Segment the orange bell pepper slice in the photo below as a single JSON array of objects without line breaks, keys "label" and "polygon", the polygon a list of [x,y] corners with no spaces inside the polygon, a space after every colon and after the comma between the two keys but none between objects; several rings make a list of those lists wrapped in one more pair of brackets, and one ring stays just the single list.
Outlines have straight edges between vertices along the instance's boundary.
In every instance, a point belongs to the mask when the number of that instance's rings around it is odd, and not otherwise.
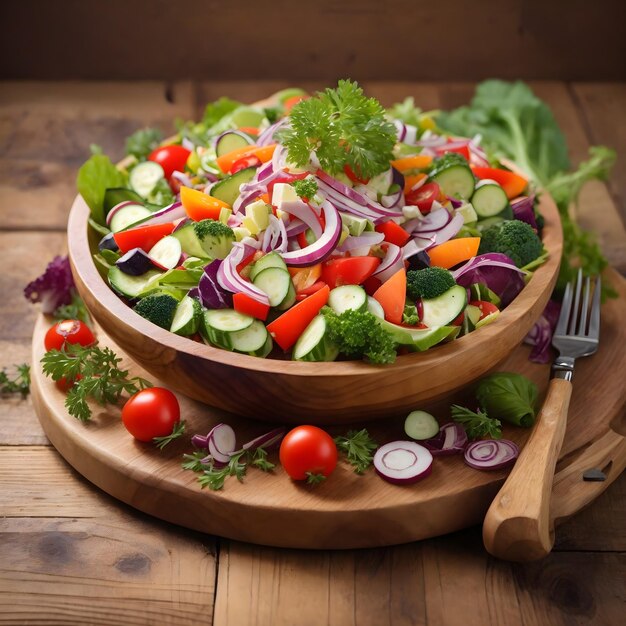
[{"label": "orange bell pepper slice", "polygon": [[432,248],[427,251],[432,265],[448,269],[462,262],[470,259],[477,255],[480,242],[480,237],[463,238],[453,239]]},{"label": "orange bell pepper slice", "polygon": [[415,156],[405,157],[391,161],[391,165],[401,172],[416,169],[423,169],[429,166],[432,161],[432,157],[425,155],[417,155]]},{"label": "orange bell pepper slice", "polygon": [[180,190],[180,198],[188,217],[196,221],[200,221],[204,219],[209,219],[218,220],[222,208],[230,208],[230,205],[210,195],[188,187],[183,186]]}]

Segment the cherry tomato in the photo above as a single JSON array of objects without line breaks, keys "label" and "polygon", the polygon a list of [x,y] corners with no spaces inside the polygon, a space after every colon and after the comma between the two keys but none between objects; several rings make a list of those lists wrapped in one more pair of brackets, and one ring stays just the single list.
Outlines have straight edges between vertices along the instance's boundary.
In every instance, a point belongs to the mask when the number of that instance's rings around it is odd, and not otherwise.
[{"label": "cherry tomato", "polygon": [[433,202],[439,197],[440,191],[440,186],[436,183],[432,182],[423,185],[417,189],[409,193],[406,197],[406,203],[417,206],[422,214],[430,212]]},{"label": "cherry tomato", "polygon": [[250,167],[258,167],[261,163],[260,159],[254,155],[249,155],[238,159],[234,162],[229,171],[230,174],[233,174],[243,169]]},{"label": "cherry tomato", "polygon": [[126,230],[121,231],[114,234],[114,239],[121,252],[125,253],[134,248],[140,248],[148,253],[152,247],[160,240],[174,231],[175,225],[172,221],[171,223],[147,225],[148,226],[139,226]]},{"label": "cherry tomato", "polygon": [[66,377],[62,377],[55,382],[56,387],[63,392],[68,392],[72,388],[76,381],[80,380],[82,377],[79,373],[74,380],[68,379]]},{"label": "cherry tomato", "polygon": [[161,165],[164,171],[165,178],[169,179],[174,171],[184,171],[187,160],[191,152],[180,145],[170,145],[157,148],[148,156],[148,160],[155,162]]},{"label": "cherry tomato", "polygon": [[322,279],[331,289],[343,285],[360,285],[370,277],[376,270],[381,263],[381,259],[377,257],[367,256],[350,257],[330,260],[325,262],[322,269]]},{"label": "cherry tomato", "polygon": [[127,401],[122,410],[122,420],[126,428],[131,435],[140,441],[149,442],[155,437],[167,436],[172,433],[175,425],[180,419],[180,408],[176,396],[169,390],[157,387],[142,390],[135,394]]},{"label": "cherry tomato", "polygon": [[314,426],[305,425],[294,428],[284,438],[281,444],[279,454],[280,462],[289,476],[294,480],[307,480],[310,475],[318,475],[329,476],[336,467],[338,455],[336,445],[331,436],[326,431]]},{"label": "cherry tomato", "polygon": [[65,343],[76,344],[83,346],[87,346],[93,344],[95,340],[93,333],[87,325],[79,320],[64,320],[57,323],[48,330],[45,336],[44,343],[46,350],[51,350],[53,349],[60,350]]},{"label": "cherry tomato", "polygon": [[477,300],[469,303],[470,305],[478,307],[481,313],[479,321],[490,315],[499,311],[498,307],[490,302]]}]

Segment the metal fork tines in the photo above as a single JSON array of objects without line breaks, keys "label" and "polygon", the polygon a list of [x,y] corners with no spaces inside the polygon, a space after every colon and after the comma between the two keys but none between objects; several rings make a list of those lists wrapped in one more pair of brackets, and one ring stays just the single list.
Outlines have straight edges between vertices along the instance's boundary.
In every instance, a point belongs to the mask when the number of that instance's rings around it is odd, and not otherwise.
[{"label": "metal fork tines", "polygon": [[575,359],[590,355],[596,352],[599,343],[601,280],[599,276],[594,280],[588,277],[583,281],[582,271],[579,271],[575,285],[568,283],[565,292],[559,318],[551,344],[558,350],[559,354],[553,365],[553,373],[555,377],[571,380],[574,366]]}]

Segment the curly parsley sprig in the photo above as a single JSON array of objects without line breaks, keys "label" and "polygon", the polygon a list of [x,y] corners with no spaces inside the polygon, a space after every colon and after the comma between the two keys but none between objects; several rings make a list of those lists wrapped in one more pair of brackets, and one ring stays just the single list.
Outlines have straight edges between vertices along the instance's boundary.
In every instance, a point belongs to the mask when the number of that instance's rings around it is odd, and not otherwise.
[{"label": "curly parsley sprig", "polygon": [[303,166],[309,163],[311,152],[314,152],[322,168],[331,174],[343,172],[346,165],[354,172],[365,178],[369,178],[388,169],[393,156],[392,151],[396,141],[395,127],[385,116],[385,110],[376,99],[366,97],[356,82],[340,80],[336,89],[328,88],[314,97],[302,101],[291,110],[289,127],[282,132],[281,140],[288,151],[289,160],[297,166]]},{"label": "curly parsley sprig", "polygon": [[366,428],[359,431],[353,430],[348,431],[345,436],[339,436],[334,439],[338,449],[346,454],[348,460],[354,467],[355,473],[362,474],[370,467],[373,461],[373,455],[378,447],[377,442],[371,437]]},{"label": "curly parsley sprig", "polygon": [[75,344],[68,344],[60,350],[51,350],[45,353],[41,360],[44,374],[56,381],[63,379],[74,382],[64,402],[69,414],[84,422],[91,418],[91,408],[86,400],[91,399],[101,405],[119,403],[123,394],[131,395],[147,387],[151,387],[152,383],[140,377],[129,377],[129,371],[118,368],[121,360],[110,348],[101,348],[97,346],[82,346]]}]

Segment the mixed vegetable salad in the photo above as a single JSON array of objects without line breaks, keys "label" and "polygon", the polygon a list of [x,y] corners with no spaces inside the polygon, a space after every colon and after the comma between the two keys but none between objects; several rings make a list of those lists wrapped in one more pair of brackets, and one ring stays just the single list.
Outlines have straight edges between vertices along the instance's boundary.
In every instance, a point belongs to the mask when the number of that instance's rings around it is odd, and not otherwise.
[{"label": "mixed vegetable salad", "polygon": [[469,333],[492,321],[513,300],[546,256],[540,237],[542,221],[530,181],[482,151],[480,135],[466,138],[442,132],[432,115],[422,112],[407,124],[397,106],[387,111],[352,81],[339,81],[338,86],[311,96],[295,88],[274,95],[272,108],[250,107],[223,98],[209,107],[202,124],[184,124],[173,140],[163,142],[153,130],[138,131],[127,143],[129,158],[117,168],[102,153],[92,156],[79,173],[78,188],[92,210],[91,225],[103,235],[95,259],[105,271],[111,288],[144,317],[162,328],[224,349],[260,357],[289,355],[293,360],[330,361],[340,358],[363,358],[373,363],[391,363],[398,353],[423,350]]}]

